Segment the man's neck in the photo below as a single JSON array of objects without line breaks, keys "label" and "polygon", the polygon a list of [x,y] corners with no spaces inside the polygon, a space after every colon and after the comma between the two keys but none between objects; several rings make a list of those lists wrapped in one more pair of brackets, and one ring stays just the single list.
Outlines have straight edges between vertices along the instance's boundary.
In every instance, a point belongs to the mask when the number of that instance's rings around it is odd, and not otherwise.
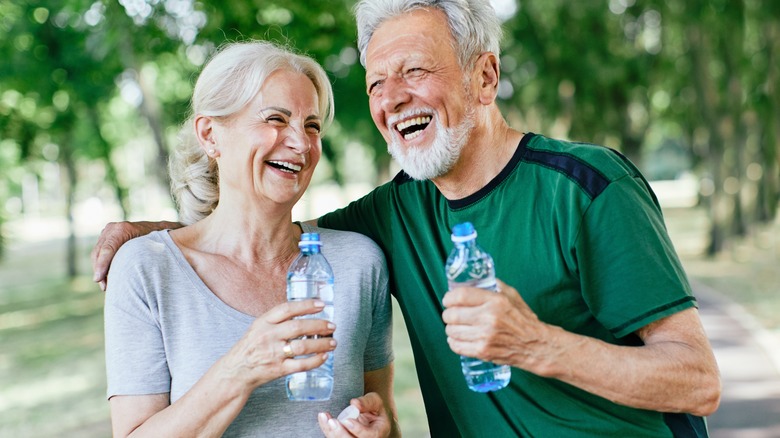
[{"label": "man's neck", "polygon": [[442,194],[449,200],[462,199],[482,189],[502,171],[510,161],[523,134],[511,128],[501,119],[500,123],[496,123],[494,128],[475,128],[463,150],[457,162],[447,174],[432,180]]}]

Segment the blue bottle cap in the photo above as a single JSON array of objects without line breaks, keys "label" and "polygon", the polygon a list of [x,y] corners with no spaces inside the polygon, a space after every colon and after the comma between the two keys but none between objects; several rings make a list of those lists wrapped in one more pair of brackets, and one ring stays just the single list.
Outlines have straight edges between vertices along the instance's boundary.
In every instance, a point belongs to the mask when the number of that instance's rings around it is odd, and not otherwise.
[{"label": "blue bottle cap", "polygon": [[301,235],[301,239],[299,243],[299,247],[307,246],[312,245],[322,245],[322,242],[320,240],[319,233],[304,233]]},{"label": "blue bottle cap", "polygon": [[453,242],[463,242],[477,238],[477,233],[472,223],[468,222],[464,222],[453,226],[452,231],[451,238]]}]

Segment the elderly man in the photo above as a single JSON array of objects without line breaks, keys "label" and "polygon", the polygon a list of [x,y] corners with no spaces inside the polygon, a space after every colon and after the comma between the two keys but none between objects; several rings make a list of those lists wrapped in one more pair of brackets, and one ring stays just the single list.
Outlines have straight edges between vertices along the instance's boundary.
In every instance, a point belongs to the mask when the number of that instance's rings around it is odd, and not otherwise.
[{"label": "elderly man", "polygon": [[[394,290],[408,326],[432,435],[437,436],[707,436],[703,417],[715,411],[721,398],[718,370],[685,275],[667,235],[657,200],[639,171],[619,153],[597,146],[559,141],[509,128],[495,102],[500,75],[498,54],[501,26],[486,0],[363,0],[357,5],[358,43],[366,73],[371,116],[404,170],[391,181],[343,209],[319,218],[319,226],[360,232],[374,239],[385,251],[390,266]],[[495,257],[500,294],[473,288],[448,289],[443,267],[450,246],[450,226],[470,220],[479,232],[480,244]],[[513,366],[512,379],[507,388],[488,394],[471,392],[464,383],[457,354]],[[109,227],[96,247],[96,280],[102,280],[113,250],[124,238],[141,233],[147,227],[118,224]]]}]

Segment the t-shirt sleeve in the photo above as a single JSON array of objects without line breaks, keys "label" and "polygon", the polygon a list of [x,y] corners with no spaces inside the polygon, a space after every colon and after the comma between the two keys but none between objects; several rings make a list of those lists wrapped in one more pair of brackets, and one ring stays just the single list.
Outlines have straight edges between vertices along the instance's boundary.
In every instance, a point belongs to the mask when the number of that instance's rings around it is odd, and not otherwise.
[{"label": "t-shirt sleeve", "polygon": [[371,288],[372,294],[372,324],[364,356],[364,371],[370,371],[378,370],[387,366],[394,360],[392,346],[392,305],[388,287],[388,272],[384,257],[380,250],[371,244],[376,254],[377,263],[374,265]]},{"label": "t-shirt sleeve", "polygon": [[116,255],[109,272],[104,310],[106,370],[107,374],[107,398],[117,395],[140,395],[164,393],[170,392],[170,383],[171,379],[167,363],[161,329],[158,321],[154,296],[150,291],[148,278],[150,265],[155,263],[143,249],[143,245],[131,243],[124,245]]},{"label": "t-shirt sleeve", "polygon": [[581,276],[583,295],[595,317],[617,337],[623,337],[654,321],[696,305],[685,273],[666,231],[660,209],[654,202],[652,193],[641,177],[625,176],[611,183],[591,204],[584,216],[575,249]]}]

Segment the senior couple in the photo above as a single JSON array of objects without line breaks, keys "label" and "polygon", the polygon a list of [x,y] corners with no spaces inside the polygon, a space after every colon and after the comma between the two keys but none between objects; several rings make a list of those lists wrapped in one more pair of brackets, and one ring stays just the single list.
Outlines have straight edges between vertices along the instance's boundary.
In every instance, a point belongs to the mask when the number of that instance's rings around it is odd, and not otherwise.
[{"label": "senior couple", "polygon": [[[391,308],[388,290],[395,294],[407,324],[432,436],[636,437],[708,436],[703,418],[719,406],[720,388],[718,369],[683,270],[666,233],[660,208],[645,179],[627,159],[608,148],[556,140],[510,128],[498,108],[500,22],[487,0],[361,0],[356,7],[358,39],[372,118],[404,171],[364,197],[311,223],[292,222],[291,209],[305,191],[321,154],[321,136],[334,114],[331,88],[323,69],[310,59],[267,42],[227,44],[204,67],[193,92],[192,111],[171,161],[171,179],[183,226],[169,223],[118,223],[107,226],[93,252],[96,281],[106,288],[106,356],[114,435],[303,436],[399,436],[392,391]],[[303,232],[319,232],[336,277],[335,322],[295,317],[318,312],[323,302],[285,302],[285,276]],[[448,289],[442,266],[450,248],[450,226],[466,220],[476,225],[481,245],[495,257],[500,293],[470,288]],[[287,402],[283,376],[322,365],[329,354],[334,354],[335,388],[328,402]],[[457,354],[513,366],[509,387],[487,395],[470,391],[463,379]],[[332,417],[351,403],[361,415],[341,422]]]}]

